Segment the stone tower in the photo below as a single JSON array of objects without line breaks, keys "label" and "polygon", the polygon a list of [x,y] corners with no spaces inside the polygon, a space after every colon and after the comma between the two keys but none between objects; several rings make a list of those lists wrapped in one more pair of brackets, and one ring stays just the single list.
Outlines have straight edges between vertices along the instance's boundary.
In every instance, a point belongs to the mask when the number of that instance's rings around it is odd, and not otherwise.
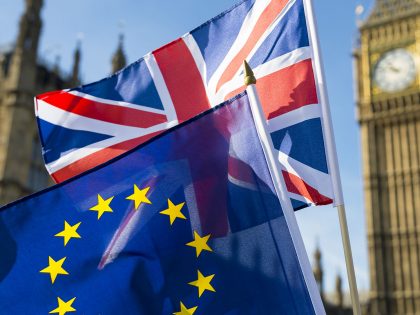
[{"label": "stone tower", "polygon": [[[10,51],[0,51],[0,205],[4,204],[45,187],[51,182],[47,173],[43,162],[34,112],[33,97],[38,94],[48,91],[70,87],[71,78],[64,78],[59,70],[39,62],[38,55],[38,46],[42,25],[40,14],[43,4],[43,0],[26,0],[24,12],[21,17],[17,39]],[[79,71],[80,51],[75,53],[75,65],[73,77],[78,77]]]},{"label": "stone tower", "polygon": [[420,2],[416,0],[377,0],[371,14],[360,26],[360,42],[355,54],[355,60],[357,76],[357,110],[361,131],[365,200],[370,271],[370,296],[369,315],[420,315],[420,74]]},{"label": "stone tower", "polygon": [[33,142],[36,135],[36,128],[33,107],[33,100],[36,82],[37,54],[39,40],[42,24],[40,16],[43,0],[27,0],[24,13],[20,20],[18,36],[13,50],[10,54],[9,68],[3,73],[1,81],[0,108],[0,205],[30,192],[28,188],[29,168],[24,166],[31,164]]}]

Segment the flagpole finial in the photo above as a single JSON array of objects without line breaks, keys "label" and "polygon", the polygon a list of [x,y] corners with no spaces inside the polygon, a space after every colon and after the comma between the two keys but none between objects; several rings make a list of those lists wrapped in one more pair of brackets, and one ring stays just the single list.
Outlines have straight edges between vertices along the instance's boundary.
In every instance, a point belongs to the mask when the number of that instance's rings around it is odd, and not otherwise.
[{"label": "flagpole finial", "polygon": [[256,84],[256,79],[253,72],[251,68],[247,62],[248,61],[244,60],[244,76],[245,74],[244,80],[245,86],[250,86],[248,85]]}]

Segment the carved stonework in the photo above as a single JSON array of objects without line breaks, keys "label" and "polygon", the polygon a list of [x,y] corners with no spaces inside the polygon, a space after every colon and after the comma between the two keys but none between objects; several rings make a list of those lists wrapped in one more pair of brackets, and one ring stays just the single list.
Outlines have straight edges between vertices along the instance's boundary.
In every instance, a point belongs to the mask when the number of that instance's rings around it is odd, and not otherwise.
[{"label": "carved stonework", "polygon": [[42,24],[40,16],[43,0],[26,0],[25,10],[21,17],[16,44],[8,51],[0,53],[0,184],[0,205],[17,199],[47,186],[51,181],[44,167],[42,158],[34,112],[33,98],[36,94],[51,90],[67,87],[67,81],[44,65],[38,63],[37,53]]},{"label": "carved stonework", "polygon": [[370,24],[384,23],[387,20],[392,20],[396,18],[409,16],[418,13],[420,9],[420,4],[419,0],[377,0],[374,8],[367,21]]},{"label": "carved stonework", "polygon": [[420,2],[416,0],[378,0],[370,16],[360,27],[360,46],[355,53],[357,74],[357,113],[361,131],[366,215],[370,271],[370,300],[367,314],[378,315],[420,315],[420,74]]}]

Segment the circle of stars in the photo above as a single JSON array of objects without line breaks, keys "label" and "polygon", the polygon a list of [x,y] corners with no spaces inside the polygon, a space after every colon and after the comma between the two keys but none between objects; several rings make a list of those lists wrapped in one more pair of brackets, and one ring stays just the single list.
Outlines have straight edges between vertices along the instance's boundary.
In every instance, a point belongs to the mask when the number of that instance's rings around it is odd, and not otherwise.
[{"label": "circle of stars", "polygon": [[[49,274],[52,285],[56,282],[58,276],[69,275],[69,273],[64,266],[67,256],[57,260],[48,255],[48,266],[39,271],[40,273]],[[193,240],[184,245],[195,249],[196,256],[197,260],[203,252],[213,252],[212,248],[208,244],[211,237],[210,234],[202,236],[195,229],[193,232]],[[206,291],[217,292],[211,283],[216,274],[205,275],[199,270],[197,270],[197,279],[187,284],[197,288],[199,299]],[[64,229],[53,236],[63,238],[63,246],[66,247],[71,240],[83,238],[78,231],[82,222],[71,224],[67,221],[64,221]],[[171,227],[177,219],[184,220],[188,219],[182,212],[185,202],[176,204],[167,198],[167,208],[158,213],[168,216]],[[141,204],[152,204],[147,195],[151,187],[140,188],[134,184],[133,187],[133,193],[124,199],[133,201],[134,211],[138,211]],[[115,196],[105,198],[98,193],[96,205],[92,206],[89,211],[97,212],[97,219],[100,220],[105,213],[114,213],[111,207],[111,203]],[[77,297],[74,297],[66,301],[57,296],[57,307],[48,313],[63,315],[70,312],[77,312],[73,305]],[[187,307],[180,300],[179,311],[172,313],[175,315],[193,315],[199,306]]]}]

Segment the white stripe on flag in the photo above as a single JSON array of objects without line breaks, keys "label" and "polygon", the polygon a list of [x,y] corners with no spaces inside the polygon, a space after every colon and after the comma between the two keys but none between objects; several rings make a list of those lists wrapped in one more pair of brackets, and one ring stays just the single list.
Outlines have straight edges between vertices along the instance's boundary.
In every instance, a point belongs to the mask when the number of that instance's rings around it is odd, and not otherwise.
[{"label": "white stripe on flag", "polygon": [[199,47],[193,36],[189,33],[188,33],[182,37],[182,39],[186,45],[194,59],[196,65],[201,77],[203,84],[203,85],[206,89],[206,95],[207,93],[209,99],[211,98],[207,90],[207,66],[204,59]]},{"label": "white stripe on flag", "polygon": [[331,180],[330,175],[317,170],[290,157],[284,153],[280,151],[276,150],[281,165],[283,169],[290,173],[299,177],[305,182],[317,190],[321,194],[329,198],[333,198],[333,194],[331,184]]},{"label": "white stripe on flag", "polygon": [[69,94],[87,99],[93,101],[111,105],[119,106],[143,111],[165,115],[167,114],[164,111],[164,110],[153,108],[147,106],[139,105],[131,103],[120,101],[115,101],[107,99],[105,99],[97,97],[78,91],[68,91]]},{"label": "white stripe on flag", "polygon": [[305,121],[310,119],[321,118],[321,109],[319,104],[313,104],[311,105],[306,105],[294,110],[280,115],[269,120],[268,121],[268,129],[270,133],[281,130]]},{"label": "white stripe on flag", "polygon": [[254,184],[252,184],[248,182],[243,181],[236,178],[229,174],[228,175],[228,180],[232,183],[240,187],[251,190],[256,191],[258,191],[258,187]]},{"label": "white stripe on flag", "polygon": [[[310,59],[312,56],[312,49],[309,47],[303,47],[273,59],[253,69],[255,75],[257,79],[261,78],[293,65],[304,60]],[[214,99],[216,103],[220,103],[224,101],[227,95],[236,90],[240,88],[244,85],[242,75],[237,76],[223,85],[217,93]]]},{"label": "white stripe on flag", "polygon": [[291,199],[292,199],[303,202],[308,204],[312,204],[312,205],[314,204],[313,201],[301,195],[296,194],[291,192],[288,192],[288,194],[290,198]]},{"label": "white stripe on flag", "polygon": [[[265,31],[261,37],[254,46],[248,55],[245,59],[248,61],[252,60],[251,59],[258,50],[260,47],[269,36],[278,24],[284,17],[295,3],[297,1],[295,0],[290,0],[276,17],[274,21],[271,24]],[[235,77],[242,77],[243,68],[242,63],[234,76]]]},{"label": "white stripe on flag", "polygon": [[66,111],[52,105],[42,100],[37,100],[38,104],[42,109],[37,112],[37,116],[41,119],[46,121],[52,124],[71,129],[115,136],[123,134],[135,137],[144,133],[145,128],[140,128],[116,124],[95,119],[90,118]]},{"label": "white stripe on flag", "polygon": [[288,53],[273,59],[255,68],[254,71],[257,79],[271,74],[285,68],[293,65],[299,62],[312,58],[313,54],[311,47],[302,47],[292,51]]},{"label": "white stripe on flag", "polygon": [[169,91],[167,87],[160,69],[153,54],[151,53],[144,57],[144,59],[148,68],[155,85],[158,93],[161,100],[167,116],[168,121],[173,121],[178,123],[178,121],[175,109]]},{"label": "white stripe on flag", "polygon": [[253,6],[245,18],[238,35],[236,39],[232,45],[229,51],[217,69],[212,76],[209,81],[208,88],[211,93],[215,93],[217,84],[220,78],[225,70],[243,47],[247,41],[255,26],[258,20],[264,11],[271,1],[269,0],[260,0],[255,2]]},{"label": "white stripe on flag", "polygon": [[46,165],[50,173],[54,173],[63,168],[73,163],[92,154],[108,148],[119,143],[126,141],[149,134],[154,132],[161,131],[165,130],[176,125],[174,122],[170,122],[157,125],[151,126],[153,127],[143,129],[143,133],[140,133],[135,136],[131,135],[125,135],[121,137],[114,137],[97,142],[83,147],[70,152],[66,152],[66,154],[62,156],[58,159]]}]

